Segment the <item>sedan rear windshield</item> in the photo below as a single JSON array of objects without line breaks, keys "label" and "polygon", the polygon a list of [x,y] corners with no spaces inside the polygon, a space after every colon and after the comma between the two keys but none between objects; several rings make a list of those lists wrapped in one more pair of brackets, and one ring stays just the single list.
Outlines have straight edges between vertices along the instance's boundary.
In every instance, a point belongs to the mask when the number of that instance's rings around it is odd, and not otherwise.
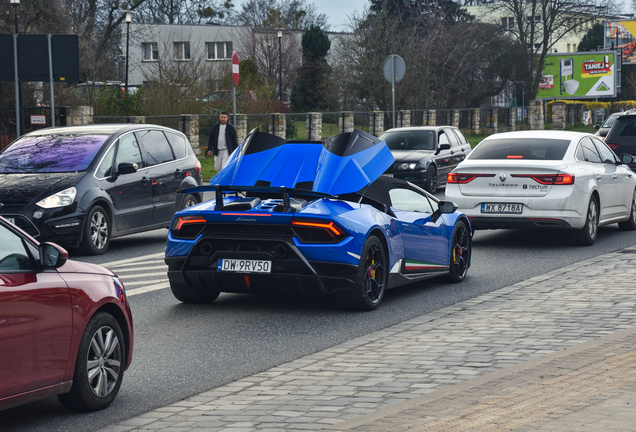
[{"label": "sedan rear windshield", "polygon": [[390,150],[434,150],[435,148],[434,140],[436,131],[427,130],[423,131],[407,131],[391,132],[384,134],[379,138],[385,140],[387,145]]},{"label": "sedan rear windshield", "polygon": [[83,171],[88,168],[109,135],[52,134],[39,136],[26,136],[15,142],[0,154],[0,173],[49,172],[49,173]]},{"label": "sedan rear windshield", "polygon": [[506,138],[502,139],[487,139],[481,142],[471,153],[469,159],[522,159],[545,160],[562,160],[570,143],[570,140],[564,140],[540,138]]}]

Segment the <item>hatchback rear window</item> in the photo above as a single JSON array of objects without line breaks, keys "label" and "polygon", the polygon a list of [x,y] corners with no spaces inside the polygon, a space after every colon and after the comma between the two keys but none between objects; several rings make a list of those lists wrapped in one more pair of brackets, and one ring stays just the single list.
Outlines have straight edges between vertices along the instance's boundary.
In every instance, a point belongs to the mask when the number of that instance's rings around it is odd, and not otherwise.
[{"label": "hatchback rear window", "polygon": [[26,136],[15,142],[0,154],[0,173],[47,172],[53,173],[62,172],[84,171],[89,167],[109,135],[52,134],[41,136]]},{"label": "hatchback rear window", "polygon": [[611,132],[612,137],[618,138],[619,137],[636,137],[636,116],[629,116],[627,117],[619,118],[613,126]]},{"label": "hatchback rear window", "polygon": [[469,156],[470,159],[522,159],[545,160],[562,160],[570,143],[570,140],[564,140],[540,138],[505,138],[503,139],[494,139],[482,141],[472,152]]}]

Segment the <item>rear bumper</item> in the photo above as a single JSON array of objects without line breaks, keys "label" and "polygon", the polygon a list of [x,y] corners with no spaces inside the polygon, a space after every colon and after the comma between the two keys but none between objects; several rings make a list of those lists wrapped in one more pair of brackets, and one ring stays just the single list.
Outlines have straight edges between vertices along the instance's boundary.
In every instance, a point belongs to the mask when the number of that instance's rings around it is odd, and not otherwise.
[{"label": "rear bumper", "polygon": [[[202,290],[217,290],[230,293],[260,293],[283,294],[326,295],[356,287],[359,271],[358,266],[346,263],[327,262],[307,259],[291,240],[285,239],[261,239],[257,240],[225,239],[209,239],[202,238],[194,244],[187,256],[174,256],[164,258],[169,267],[168,276],[170,283],[184,284]],[[271,273],[246,273],[218,271],[218,262],[219,258],[228,259],[243,259],[271,261]],[[205,243],[212,246],[200,248]]]},{"label": "rear bumper", "polygon": [[[446,200],[456,203],[461,211],[469,218],[472,228],[477,229],[524,228],[550,227],[555,228],[570,228],[579,229],[585,226],[587,205],[590,198],[575,188],[552,189],[547,195],[540,197],[465,196],[460,193],[456,184],[446,186]],[[522,214],[497,214],[481,213],[483,202],[488,203],[522,203]]]}]

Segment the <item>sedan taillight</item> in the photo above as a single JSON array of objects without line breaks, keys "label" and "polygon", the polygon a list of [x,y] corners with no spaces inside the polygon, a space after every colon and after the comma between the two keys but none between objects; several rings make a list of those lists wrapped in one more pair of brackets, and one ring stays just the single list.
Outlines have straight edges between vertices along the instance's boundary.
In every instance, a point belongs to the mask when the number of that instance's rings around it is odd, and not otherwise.
[{"label": "sedan taillight", "polygon": [[525,178],[530,178],[539,183],[545,185],[569,185],[574,184],[575,180],[575,176],[569,174],[547,175],[520,174],[519,174],[512,174],[512,177]]},{"label": "sedan taillight", "polygon": [[474,174],[452,173],[447,174],[447,183],[452,184],[452,183],[457,184],[463,184],[468,183],[478,177],[494,177],[496,174]]}]

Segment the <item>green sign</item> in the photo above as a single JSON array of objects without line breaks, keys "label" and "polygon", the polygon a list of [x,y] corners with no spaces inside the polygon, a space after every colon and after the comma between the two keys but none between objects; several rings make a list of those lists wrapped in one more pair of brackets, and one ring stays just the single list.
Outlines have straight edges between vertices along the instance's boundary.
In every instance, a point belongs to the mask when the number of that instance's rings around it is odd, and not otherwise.
[{"label": "green sign", "polygon": [[610,97],[616,97],[616,83],[615,56],[613,51],[595,52],[554,54],[546,56],[541,83],[538,90],[537,99],[572,99]]}]

